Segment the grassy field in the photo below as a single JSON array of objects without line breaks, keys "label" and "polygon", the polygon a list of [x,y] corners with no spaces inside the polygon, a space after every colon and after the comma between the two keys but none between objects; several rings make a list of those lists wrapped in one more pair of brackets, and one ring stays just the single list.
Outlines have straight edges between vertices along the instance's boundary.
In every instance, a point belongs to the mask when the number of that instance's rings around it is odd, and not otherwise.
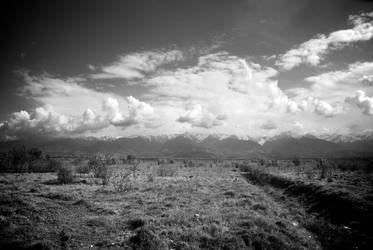
[{"label": "grassy field", "polygon": [[131,166],[121,165],[110,166],[110,179],[103,185],[101,179],[94,178],[89,174],[77,174],[73,184],[59,184],[55,173],[38,173],[2,174],[0,178],[1,195],[0,204],[0,234],[3,246],[34,249],[213,249],[322,249],[316,236],[302,226],[302,222],[307,215],[301,207],[289,207],[276,201],[260,187],[249,183],[241,175],[240,171],[231,164],[224,163],[216,165],[204,162],[192,167],[185,167],[183,163],[165,164],[159,166],[154,162],[147,162],[139,165],[134,177],[130,170]]},{"label": "grassy field", "polygon": [[2,248],[23,249],[290,249],[370,249],[372,235],[365,227],[371,225],[372,199],[372,175],[366,172],[333,170],[333,174],[320,178],[320,170],[309,162],[298,163],[296,167],[291,161],[262,163],[255,161],[170,161],[144,161],[137,164],[125,164],[109,165],[98,175],[87,170],[87,160],[79,161],[75,160],[64,163],[74,174],[68,184],[61,184],[61,172],[55,173],[4,173],[0,175],[0,236]]},{"label": "grassy field", "polygon": [[345,161],[331,161],[322,163],[314,161],[305,161],[295,164],[289,161],[276,162],[276,164],[268,164],[264,165],[253,162],[240,165],[240,169],[246,173],[242,174],[252,183],[261,186],[265,189],[270,187],[271,191],[267,193],[280,202],[285,203],[292,199],[294,199],[305,208],[309,214],[313,214],[319,219],[320,223],[316,221],[312,221],[304,226],[319,237],[319,239],[324,248],[337,249],[371,249],[373,242],[373,235],[371,229],[373,221],[373,181],[372,166],[370,161],[366,160],[362,163],[355,160]]}]

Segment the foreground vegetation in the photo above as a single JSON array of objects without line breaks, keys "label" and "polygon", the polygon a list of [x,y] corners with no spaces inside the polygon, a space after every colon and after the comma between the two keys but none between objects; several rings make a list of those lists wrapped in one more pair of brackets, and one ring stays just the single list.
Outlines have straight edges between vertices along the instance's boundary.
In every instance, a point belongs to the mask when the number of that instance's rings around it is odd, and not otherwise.
[{"label": "foreground vegetation", "polygon": [[[267,189],[269,194],[277,200],[283,202],[288,202],[293,198],[302,204],[308,213],[316,215],[320,223],[313,221],[305,225],[306,228],[318,235],[321,242],[324,248],[337,249],[370,249],[373,243],[373,234],[370,228],[373,222],[373,191],[372,187],[373,181],[373,176],[370,169],[365,164],[361,163],[360,168],[356,168],[356,160],[353,168],[346,168],[346,164],[351,167],[351,162],[344,162],[343,165],[337,165],[335,162],[319,161],[287,163],[268,164],[265,166],[259,166],[262,164],[248,163],[239,165],[240,169],[244,172],[244,176],[252,183]],[[365,162],[369,164],[369,160]]]},{"label": "foreground vegetation", "polygon": [[[372,235],[368,230],[372,220],[372,175],[367,164],[352,162],[333,162],[295,159],[286,161],[263,160],[237,161],[211,161],[161,159],[142,161],[130,156],[119,160],[105,153],[90,158],[68,159],[57,161],[39,152],[34,156],[36,151],[23,149],[6,154],[2,161],[2,173],[0,177],[0,247],[16,249],[371,249]],[[28,168],[10,168],[14,162],[18,167],[26,163]]]},{"label": "foreground vegetation", "polygon": [[235,168],[227,165],[217,165],[203,164],[192,167],[185,167],[183,162],[159,165],[155,162],[147,162],[138,166],[138,170],[133,176],[132,165],[114,165],[107,167],[111,174],[107,182],[88,174],[75,174],[74,184],[61,184],[55,174],[4,174],[0,181],[3,192],[0,199],[1,217],[1,234],[2,244],[27,247],[38,245],[60,249],[68,248],[83,249],[204,249],[320,249],[319,244],[314,235],[300,225],[298,216],[266,195],[261,189],[246,182]]}]

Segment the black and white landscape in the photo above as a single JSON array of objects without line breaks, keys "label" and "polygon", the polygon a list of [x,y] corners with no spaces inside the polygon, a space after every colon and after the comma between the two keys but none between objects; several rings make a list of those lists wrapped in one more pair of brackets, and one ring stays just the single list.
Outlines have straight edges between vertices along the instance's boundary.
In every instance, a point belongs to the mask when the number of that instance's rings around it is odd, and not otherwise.
[{"label": "black and white landscape", "polygon": [[160,157],[203,159],[230,158],[242,159],[253,158],[264,158],[287,159],[296,157],[309,158],[324,158],[373,157],[373,134],[366,134],[351,136],[329,135],[325,135],[319,138],[309,134],[303,135],[292,135],[289,131],[272,137],[256,138],[240,138],[234,135],[221,135],[213,134],[209,135],[193,134],[180,134],[156,136],[143,136],[112,138],[97,138],[93,137],[71,138],[58,138],[46,140],[16,140],[0,142],[0,150],[4,151],[10,148],[25,146],[30,147],[36,147],[53,156],[64,155],[89,155],[101,153],[109,153],[115,155],[134,155],[145,158]]},{"label": "black and white landscape", "polygon": [[238,249],[373,249],[373,196],[373,2],[364,0],[109,0],[44,1],[7,0],[1,4],[0,127],[0,249],[7,249]]}]

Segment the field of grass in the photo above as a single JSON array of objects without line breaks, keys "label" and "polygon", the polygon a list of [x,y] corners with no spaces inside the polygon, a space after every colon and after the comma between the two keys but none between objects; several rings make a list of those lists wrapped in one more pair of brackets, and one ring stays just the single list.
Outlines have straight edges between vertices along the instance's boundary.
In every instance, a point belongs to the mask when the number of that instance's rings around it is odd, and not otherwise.
[{"label": "field of grass", "polygon": [[60,184],[55,173],[43,173],[1,174],[0,179],[0,236],[2,249],[9,247],[21,249],[241,249],[322,249],[318,236],[303,226],[306,220],[312,219],[302,207],[279,202],[260,186],[249,183],[241,174],[240,170],[230,163],[201,162],[187,168],[183,162],[158,165],[154,162],[142,162],[133,176],[130,165],[114,165],[109,167],[110,178],[102,184],[103,179],[95,178],[90,174],[76,174],[73,184]]},{"label": "field of grass", "polygon": [[[321,167],[313,161],[306,161],[296,164],[289,161],[285,162],[277,162],[277,164],[267,164],[265,167],[253,162],[240,165],[240,169],[246,173],[242,174],[252,183],[263,187],[264,189],[268,188],[272,190],[267,193],[279,201],[285,202],[293,198],[304,207],[309,214],[313,214],[322,220],[320,224],[315,221],[305,225],[305,227],[319,236],[319,239],[324,248],[339,249],[371,249],[373,242],[373,235],[371,228],[373,221],[373,178],[372,169],[368,169],[367,165],[359,163],[362,168],[344,169],[337,165],[338,162],[332,162],[326,163]],[[372,162],[366,161],[368,165]]]}]

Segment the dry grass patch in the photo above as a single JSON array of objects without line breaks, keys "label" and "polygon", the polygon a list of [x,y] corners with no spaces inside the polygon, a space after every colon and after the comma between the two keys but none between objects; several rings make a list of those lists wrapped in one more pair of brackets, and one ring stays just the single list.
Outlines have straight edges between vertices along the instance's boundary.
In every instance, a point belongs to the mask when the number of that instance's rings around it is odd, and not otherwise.
[{"label": "dry grass patch", "polygon": [[[16,181],[17,190],[9,188],[15,182],[14,177],[9,178],[7,183],[0,183],[9,195],[10,205],[5,202],[0,204],[0,211],[14,211],[9,207],[27,208],[22,215],[30,221],[30,225],[36,229],[32,232],[24,232],[18,239],[28,244],[40,238],[50,240],[56,249],[61,248],[60,236],[61,230],[69,237],[63,244],[72,249],[243,249],[253,249],[262,247],[264,249],[319,249],[319,244],[309,232],[300,225],[294,226],[291,222],[297,221],[295,214],[286,207],[276,202],[261,189],[246,182],[238,172],[234,172],[230,163],[226,168],[222,163],[213,168],[208,164],[196,164],[192,167],[177,167],[177,163],[166,165],[177,170],[172,174],[155,175],[153,181],[148,181],[148,175],[154,172],[157,166],[150,162],[140,164],[135,179],[132,174],[117,181],[133,185],[124,191],[114,187],[112,178],[105,187],[100,182],[87,184],[79,183],[71,185],[43,185],[45,181],[56,179],[56,174],[42,175],[40,179],[35,176],[17,177],[27,181]],[[127,165],[109,166],[111,177],[128,173]],[[22,220],[14,220],[10,212],[1,214],[16,226],[21,227]],[[30,187],[38,185],[44,187],[38,192],[29,192]],[[10,235],[5,235],[3,239],[10,242],[12,239]],[[40,218],[32,218],[33,214],[37,214]],[[26,205],[22,203],[27,196]],[[65,195],[73,198],[66,199]]]}]

